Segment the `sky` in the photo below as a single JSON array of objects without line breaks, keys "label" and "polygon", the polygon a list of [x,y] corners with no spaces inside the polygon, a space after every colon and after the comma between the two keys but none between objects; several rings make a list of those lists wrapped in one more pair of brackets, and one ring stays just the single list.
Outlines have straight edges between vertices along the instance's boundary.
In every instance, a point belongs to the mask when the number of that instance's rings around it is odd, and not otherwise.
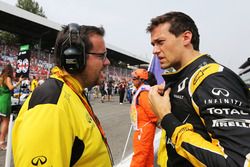
[{"label": "sky", "polygon": [[[250,49],[248,41],[250,38],[250,12],[249,8],[250,4],[249,0],[190,0],[104,0],[36,0],[43,9],[48,19],[61,24],[67,24],[73,22],[80,24],[100,26],[104,27],[106,32],[105,39],[107,43],[137,55],[139,57],[150,60],[152,56],[152,47],[150,43],[150,34],[146,33],[146,28],[152,18],[171,11],[180,11],[185,13],[193,18],[199,30],[200,36],[200,52],[209,54],[218,62],[228,67],[237,73],[241,70],[237,69],[250,57]],[[18,0],[1,0],[12,5],[16,4]]]}]

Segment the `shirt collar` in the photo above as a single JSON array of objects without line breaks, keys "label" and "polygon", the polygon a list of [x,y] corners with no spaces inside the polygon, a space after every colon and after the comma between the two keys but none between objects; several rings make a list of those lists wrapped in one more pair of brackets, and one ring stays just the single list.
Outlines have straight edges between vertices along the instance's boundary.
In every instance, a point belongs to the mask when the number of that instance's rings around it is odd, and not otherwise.
[{"label": "shirt collar", "polygon": [[60,68],[56,66],[51,70],[52,74],[51,77],[55,78],[55,77],[60,79],[65,82],[68,82],[75,90],[76,91],[80,93],[81,94],[82,94],[84,89],[80,84],[78,80],[73,77],[68,73],[65,71],[60,69]]}]

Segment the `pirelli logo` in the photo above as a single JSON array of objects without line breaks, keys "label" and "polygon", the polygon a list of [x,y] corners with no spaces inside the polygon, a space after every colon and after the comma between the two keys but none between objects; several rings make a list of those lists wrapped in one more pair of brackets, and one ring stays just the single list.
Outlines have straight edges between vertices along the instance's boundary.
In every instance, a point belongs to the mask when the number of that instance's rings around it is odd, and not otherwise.
[{"label": "pirelli logo", "polygon": [[212,127],[233,127],[246,128],[250,128],[250,120],[244,119],[217,119],[212,121],[213,123]]}]

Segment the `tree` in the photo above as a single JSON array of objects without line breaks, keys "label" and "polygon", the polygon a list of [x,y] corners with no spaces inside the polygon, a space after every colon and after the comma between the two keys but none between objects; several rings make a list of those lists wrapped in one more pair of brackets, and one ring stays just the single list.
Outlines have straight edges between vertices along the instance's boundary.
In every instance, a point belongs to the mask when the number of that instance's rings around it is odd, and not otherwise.
[{"label": "tree", "polygon": [[[32,0],[18,0],[16,6],[20,8],[30,12],[46,18],[45,13],[46,12],[44,12],[42,7],[40,7],[38,3]],[[20,40],[18,36],[10,33],[9,32],[1,31],[0,32],[0,37],[1,41],[5,43],[10,45],[14,44]]]},{"label": "tree", "polygon": [[0,37],[1,41],[0,42],[8,45],[13,45],[18,42],[19,39],[18,36],[15,35],[11,33],[5,31],[1,31],[0,29]]},{"label": "tree", "polygon": [[46,18],[47,18],[44,11],[43,12],[43,8],[39,6],[38,2],[31,0],[18,0],[16,6],[20,8],[30,12]]}]

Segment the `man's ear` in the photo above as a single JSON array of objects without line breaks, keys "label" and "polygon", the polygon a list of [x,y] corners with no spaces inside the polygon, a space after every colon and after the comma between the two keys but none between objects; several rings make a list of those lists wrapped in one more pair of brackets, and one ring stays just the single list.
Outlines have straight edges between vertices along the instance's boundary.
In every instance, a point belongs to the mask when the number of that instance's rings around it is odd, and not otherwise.
[{"label": "man's ear", "polygon": [[185,31],[183,34],[183,44],[186,46],[190,44],[191,44],[192,36],[192,32],[190,31]]}]

